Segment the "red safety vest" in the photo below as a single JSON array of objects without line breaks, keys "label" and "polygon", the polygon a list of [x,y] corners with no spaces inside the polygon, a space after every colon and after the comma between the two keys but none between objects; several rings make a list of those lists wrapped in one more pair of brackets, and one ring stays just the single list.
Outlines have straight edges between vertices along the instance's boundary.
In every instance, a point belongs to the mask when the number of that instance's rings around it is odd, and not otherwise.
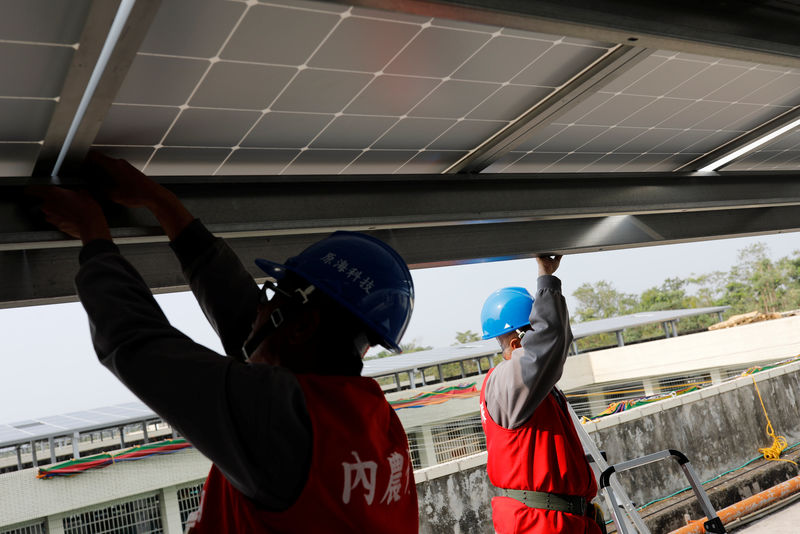
[{"label": "red safety vest", "polygon": [[212,467],[204,486],[201,503],[190,534],[250,533],[308,533],[315,532],[338,533],[375,532],[398,534],[417,533],[419,528],[417,497],[406,434],[376,381],[365,377],[341,377],[298,375],[312,424],[313,434],[312,462],[306,484],[296,502],[283,512],[271,512],[262,510],[229,483],[216,466]]},{"label": "red safety vest", "polygon": [[[597,494],[597,485],[592,471],[585,458],[584,451],[572,422],[551,391],[523,425],[514,429],[503,428],[493,421],[486,406],[484,394],[491,369],[486,375],[480,397],[481,419],[486,436],[488,456],[487,469],[490,481],[498,488],[521,489],[583,497],[590,501]],[[600,529],[590,517],[555,511],[532,508],[510,497],[502,496],[492,498],[492,508],[494,528],[498,534],[535,533],[568,533],[573,534],[582,533],[599,534]]]}]

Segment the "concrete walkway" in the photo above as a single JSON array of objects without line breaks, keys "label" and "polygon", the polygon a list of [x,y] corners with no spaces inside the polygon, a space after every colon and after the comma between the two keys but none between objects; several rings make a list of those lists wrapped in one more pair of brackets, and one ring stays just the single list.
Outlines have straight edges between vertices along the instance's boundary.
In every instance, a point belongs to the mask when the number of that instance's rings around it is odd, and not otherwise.
[{"label": "concrete walkway", "polygon": [[787,534],[800,532],[800,500],[769,515],[759,520],[732,531],[738,534]]}]

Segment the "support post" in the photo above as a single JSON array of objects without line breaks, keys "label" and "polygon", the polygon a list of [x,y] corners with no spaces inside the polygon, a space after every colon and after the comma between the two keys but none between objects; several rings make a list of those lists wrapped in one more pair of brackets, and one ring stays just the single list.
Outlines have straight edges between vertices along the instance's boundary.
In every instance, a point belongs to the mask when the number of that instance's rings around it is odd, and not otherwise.
[{"label": "support post", "polygon": [[80,459],[80,433],[76,431],[73,434],[72,440],[73,456],[74,459]]},{"label": "support post", "polygon": [[622,333],[622,331],[616,331],[616,335],[617,341],[619,347],[623,347],[624,345],[624,341]]},{"label": "support post", "polygon": [[710,371],[710,376],[711,380],[714,385],[722,383],[723,381],[722,373],[720,369],[714,369]]},{"label": "support post", "polygon": [[606,398],[602,389],[595,392],[587,392],[587,397],[590,415],[595,416],[607,408],[608,404]]},{"label": "support post", "polygon": [[437,464],[438,463],[435,451],[435,446],[431,428],[430,426],[422,426],[418,435],[418,450],[422,467],[429,467]]},{"label": "support post", "polygon": [[656,384],[652,378],[646,378],[642,380],[644,391],[646,396],[652,396],[658,393]]},{"label": "support post", "polygon": [[64,534],[65,532],[63,525],[64,514],[60,515],[48,516],[46,520],[47,522],[47,528],[46,532],[49,534]]},{"label": "support post", "polygon": [[165,534],[179,534],[183,532],[180,516],[180,512],[176,486],[169,486],[160,490],[160,503],[163,532]]},{"label": "support post", "polygon": [[53,437],[52,436],[48,438],[48,444],[50,452],[50,463],[55,465],[56,461],[55,442]]},{"label": "support post", "polygon": [[667,322],[663,322],[662,325],[665,335],[666,338],[670,338],[670,330]]},{"label": "support post", "polygon": [[147,421],[143,421],[142,423],[143,437],[143,443],[149,443],[148,433],[147,426]]},{"label": "support post", "polygon": [[120,445],[122,449],[126,448],[126,445],[124,437],[124,427],[118,427],[120,440]]},{"label": "support post", "polygon": [[16,453],[18,470],[22,470],[23,466],[21,456],[21,447],[22,446],[18,445],[14,448]]},{"label": "support post", "polygon": [[30,441],[31,447],[31,451],[32,465],[34,468],[38,467],[38,462],[37,458],[35,445],[35,441]]}]

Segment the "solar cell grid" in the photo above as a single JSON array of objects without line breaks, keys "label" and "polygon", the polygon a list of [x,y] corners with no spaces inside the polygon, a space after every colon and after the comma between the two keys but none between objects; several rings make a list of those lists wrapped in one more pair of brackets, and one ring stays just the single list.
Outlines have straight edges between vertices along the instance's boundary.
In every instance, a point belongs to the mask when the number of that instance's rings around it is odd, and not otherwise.
[{"label": "solar cell grid", "polygon": [[0,176],[21,176],[30,175],[41,148],[52,115],[78,42],[90,4],[89,0],[7,0],[2,3],[2,15],[0,19]]},{"label": "solar cell grid", "polygon": [[800,127],[778,138],[725,167],[726,171],[764,171],[797,170],[800,166]]},{"label": "solar cell grid", "polygon": [[441,172],[551,92],[554,88],[608,50],[608,45],[478,25],[315,2],[222,3],[209,0],[190,3],[175,0],[164,2],[94,144],[113,156],[131,148],[152,148],[140,168],[151,174],[248,174]]},{"label": "solar cell grid", "polygon": [[527,172],[670,171],[718,147],[800,103],[800,71],[784,68],[660,51],[641,62],[547,126],[535,132],[511,152],[487,168],[485,172]]}]

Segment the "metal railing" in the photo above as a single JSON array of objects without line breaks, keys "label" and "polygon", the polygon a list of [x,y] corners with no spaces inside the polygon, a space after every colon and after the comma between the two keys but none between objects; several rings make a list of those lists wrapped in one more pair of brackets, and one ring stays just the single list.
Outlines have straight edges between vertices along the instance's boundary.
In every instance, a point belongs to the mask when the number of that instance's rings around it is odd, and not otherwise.
[{"label": "metal railing", "polygon": [[123,532],[145,532],[149,534],[159,534],[163,532],[159,493],[151,495],[83,512],[63,519],[63,529],[65,534],[101,534]]},{"label": "metal railing", "polygon": [[203,483],[195,484],[178,489],[178,502],[181,526],[185,531],[187,521],[190,514],[194,511],[199,508],[201,493],[203,487]]},{"label": "metal railing", "polygon": [[25,525],[15,527],[11,529],[5,530],[0,530],[0,534],[47,534],[46,522],[41,520],[36,521]]}]

